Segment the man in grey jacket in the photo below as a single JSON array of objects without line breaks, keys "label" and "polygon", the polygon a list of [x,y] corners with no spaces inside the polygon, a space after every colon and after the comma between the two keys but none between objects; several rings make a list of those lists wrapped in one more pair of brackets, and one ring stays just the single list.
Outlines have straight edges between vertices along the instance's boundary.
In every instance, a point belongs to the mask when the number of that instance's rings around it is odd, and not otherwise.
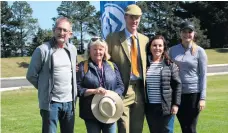
[{"label": "man in grey jacket", "polygon": [[43,44],[36,48],[32,56],[30,64],[28,69],[26,78],[38,90],[38,95],[40,111],[40,114],[42,118],[42,133],[57,133],[57,123],[60,122],[60,127],[61,133],[73,133],[74,131],[75,110],[74,109],[76,101],[77,92],[76,79],[76,61],[77,51],[74,45],[68,42],[72,34],[72,24],[66,17],[62,17],[57,19],[55,25],[53,29],[54,37],[50,41]]}]

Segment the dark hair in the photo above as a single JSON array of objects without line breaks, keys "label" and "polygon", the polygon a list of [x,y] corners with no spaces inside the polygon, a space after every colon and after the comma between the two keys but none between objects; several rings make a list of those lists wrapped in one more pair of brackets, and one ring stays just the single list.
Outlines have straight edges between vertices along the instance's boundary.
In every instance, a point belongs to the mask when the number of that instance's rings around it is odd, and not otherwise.
[{"label": "dark hair", "polygon": [[168,49],[167,42],[163,36],[161,35],[154,35],[156,36],[152,37],[146,47],[147,62],[147,67],[151,65],[150,64],[153,58],[153,56],[150,50],[150,48],[152,44],[152,42],[156,39],[161,39],[163,40],[164,48],[164,52],[162,53],[162,57],[167,65],[170,65],[171,61],[172,62],[168,55]]}]

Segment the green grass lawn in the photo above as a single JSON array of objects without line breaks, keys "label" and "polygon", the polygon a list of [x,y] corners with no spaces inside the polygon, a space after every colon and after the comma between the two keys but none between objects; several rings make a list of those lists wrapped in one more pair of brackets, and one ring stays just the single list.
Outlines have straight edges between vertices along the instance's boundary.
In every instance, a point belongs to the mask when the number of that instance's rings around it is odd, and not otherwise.
[{"label": "green grass lawn", "polygon": [[[37,97],[37,90],[33,89],[22,89],[24,90],[9,91],[1,93],[1,109],[2,114],[1,119],[1,127],[2,133],[41,133],[41,118],[39,114],[38,102]],[[228,75],[222,75],[220,76],[212,76],[208,77],[208,81],[207,98],[206,108],[200,115],[198,125],[198,133],[228,133],[228,90],[227,85],[228,79]],[[86,133],[85,125],[83,120],[78,117],[78,106],[77,111],[75,127],[75,132],[80,133]],[[176,118],[175,123],[175,133],[181,133],[180,127],[178,122]],[[145,120],[143,133],[149,133],[146,121]]]},{"label": "green grass lawn", "polygon": [[[30,62],[30,59],[32,58],[28,57],[13,57],[11,58],[1,58],[1,77],[16,77],[25,76]],[[79,55],[78,57],[77,55],[77,59],[80,63],[80,61],[84,60],[83,56]]]},{"label": "green grass lawn", "polygon": [[12,58],[1,58],[1,77],[10,77],[25,76],[30,60],[30,57],[14,57]]},{"label": "green grass lawn", "polygon": [[228,55],[228,48],[218,48],[216,49],[206,49],[206,51],[208,58],[208,64],[227,64],[228,62],[228,57],[227,59]]},{"label": "green grass lawn", "polygon": [[[1,58],[1,77],[9,77],[24,76],[26,75],[27,69],[30,61],[30,57],[15,57],[13,58]],[[222,48],[224,49],[207,49],[206,52],[208,56],[208,64],[228,64],[228,49]],[[82,55],[78,55],[77,58],[78,62],[79,62],[85,59],[84,58]]]}]

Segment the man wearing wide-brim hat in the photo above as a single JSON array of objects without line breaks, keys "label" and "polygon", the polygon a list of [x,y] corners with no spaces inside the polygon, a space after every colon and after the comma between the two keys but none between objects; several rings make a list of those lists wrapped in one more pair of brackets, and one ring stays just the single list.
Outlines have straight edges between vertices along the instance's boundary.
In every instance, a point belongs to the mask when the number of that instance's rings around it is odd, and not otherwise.
[{"label": "man wearing wide-brim hat", "polygon": [[111,56],[111,61],[115,62],[119,69],[125,87],[124,96],[123,103],[124,101],[124,113],[118,121],[118,133],[142,133],[144,118],[144,112],[145,84],[146,62],[146,58],[145,47],[149,40],[146,36],[137,32],[137,29],[139,25],[142,13],[141,9],[137,5],[133,4],[126,7],[125,13],[125,16],[124,16],[126,24],[126,28],[122,31],[109,34],[106,39],[109,48],[109,52]]}]

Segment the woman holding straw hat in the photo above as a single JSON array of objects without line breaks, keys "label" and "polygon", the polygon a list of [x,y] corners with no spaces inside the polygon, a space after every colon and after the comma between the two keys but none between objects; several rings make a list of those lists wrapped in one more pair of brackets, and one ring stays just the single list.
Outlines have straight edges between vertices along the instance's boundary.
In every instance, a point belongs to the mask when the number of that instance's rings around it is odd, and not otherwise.
[{"label": "woman holding straw hat", "polygon": [[123,110],[123,103],[121,97],[124,90],[124,86],[118,69],[116,65],[112,62],[108,61],[110,57],[108,53],[108,49],[107,45],[105,41],[99,37],[93,37],[88,45],[88,60],[80,62],[78,66],[79,68],[77,75],[77,85],[80,99],[79,100],[79,116],[84,119],[87,130],[87,133],[100,133],[101,131],[104,133],[116,133],[116,124],[115,122],[119,119],[122,114]]}]

